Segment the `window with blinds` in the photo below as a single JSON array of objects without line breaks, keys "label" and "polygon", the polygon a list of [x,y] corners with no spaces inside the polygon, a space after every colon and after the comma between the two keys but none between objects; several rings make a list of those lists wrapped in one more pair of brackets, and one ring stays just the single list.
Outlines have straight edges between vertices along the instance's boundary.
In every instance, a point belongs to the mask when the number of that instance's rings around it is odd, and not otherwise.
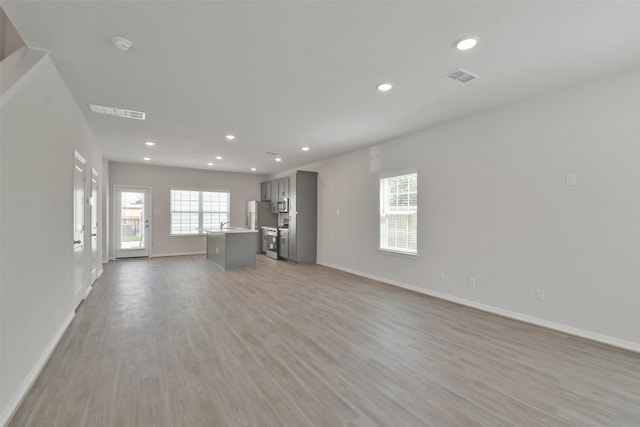
[{"label": "window with blinds", "polygon": [[401,175],[380,179],[380,249],[390,251],[416,255],[417,251],[417,173]]},{"label": "window with blinds", "polygon": [[172,190],[170,196],[171,222],[171,235],[180,235],[201,234],[202,229],[219,229],[221,223],[229,221],[230,194],[226,192],[193,191],[185,190]]}]

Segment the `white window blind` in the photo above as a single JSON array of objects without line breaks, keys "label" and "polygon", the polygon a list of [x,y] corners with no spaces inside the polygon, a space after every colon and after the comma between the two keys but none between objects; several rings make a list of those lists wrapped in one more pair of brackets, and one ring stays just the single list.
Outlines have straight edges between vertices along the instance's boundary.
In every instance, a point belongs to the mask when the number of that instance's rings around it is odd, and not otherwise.
[{"label": "white window blind", "polygon": [[411,254],[417,254],[417,173],[407,174],[380,179],[380,249]]},{"label": "white window blind", "polygon": [[202,229],[219,229],[221,223],[229,221],[229,214],[230,196],[228,192],[216,192],[181,190],[172,190],[170,199],[171,217],[171,235],[179,235],[200,234]]}]

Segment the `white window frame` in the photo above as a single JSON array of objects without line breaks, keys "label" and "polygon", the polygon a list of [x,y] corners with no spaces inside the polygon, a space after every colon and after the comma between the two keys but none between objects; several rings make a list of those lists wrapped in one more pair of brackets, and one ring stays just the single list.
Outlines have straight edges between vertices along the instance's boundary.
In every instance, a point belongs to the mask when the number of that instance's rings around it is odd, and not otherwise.
[{"label": "white window frame", "polygon": [[[231,195],[230,191],[222,190],[210,190],[182,188],[170,188],[169,203],[169,211],[170,215],[169,228],[170,226],[169,236],[172,237],[199,236],[206,233],[204,230],[204,214],[209,212],[203,212],[203,200],[202,193],[227,193],[227,199],[226,214],[230,221],[230,215]],[[199,205],[198,211],[173,211],[173,203],[174,191],[182,191],[195,192],[199,193],[198,201]],[[182,213],[180,212],[189,213],[198,213],[198,227],[190,233],[173,233],[173,217],[174,213]]]},{"label": "white window frame", "polygon": [[[379,213],[380,217],[379,228],[379,245],[378,250],[383,254],[396,255],[411,258],[418,258],[418,194],[417,184],[418,180],[418,170],[407,170],[405,171],[400,171],[379,176],[380,206]],[[391,178],[396,178],[412,174],[416,174],[416,190],[415,188],[416,202],[415,211],[395,212],[397,214],[416,215],[415,237],[416,245],[415,251],[408,248],[387,247],[385,244],[387,217],[389,213],[385,211],[385,181]]]}]

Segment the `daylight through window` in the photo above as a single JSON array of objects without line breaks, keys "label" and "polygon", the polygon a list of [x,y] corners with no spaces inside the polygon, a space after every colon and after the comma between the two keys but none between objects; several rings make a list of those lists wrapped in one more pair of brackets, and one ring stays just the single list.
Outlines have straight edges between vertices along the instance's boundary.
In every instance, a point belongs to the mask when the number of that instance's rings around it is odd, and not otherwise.
[{"label": "daylight through window", "polygon": [[229,193],[225,192],[192,191],[186,190],[171,190],[171,235],[177,235],[200,234],[202,229],[219,229],[221,223],[229,221],[229,212],[230,198]]},{"label": "daylight through window", "polygon": [[417,173],[413,173],[380,179],[380,249],[385,250],[410,254],[417,254]]}]

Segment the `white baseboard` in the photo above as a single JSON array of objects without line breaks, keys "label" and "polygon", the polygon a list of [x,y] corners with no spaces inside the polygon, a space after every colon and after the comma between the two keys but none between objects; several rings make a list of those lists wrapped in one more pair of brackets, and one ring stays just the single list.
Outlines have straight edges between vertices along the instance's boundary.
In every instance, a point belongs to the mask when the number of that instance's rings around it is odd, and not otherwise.
[{"label": "white baseboard", "polygon": [[455,303],[524,322],[583,338],[615,347],[635,352],[640,354],[640,344],[597,333],[550,321],[492,306],[419,287],[370,274],[347,268],[330,263],[323,262],[319,262],[319,264],[356,275],[389,284],[395,286]]},{"label": "white baseboard", "polygon": [[[198,251],[196,252],[172,253],[170,253],[150,254],[148,258],[168,257],[179,256],[201,255],[206,255],[207,251]],[[114,261],[121,259],[128,259],[126,258],[111,258],[109,262]]]},{"label": "white baseboard", "polygon": [[165,257],[179,256],[200,255],[205,255],[207,251],[197,251],[199,252],[194,252],[176,253],[172,253],[158,254],[150,255],[150,258]]},{"label": "white baseboard", "polygon": [[98,272],[97,278],[100,278],[104,272],[104,270],[102,266],[101,266]]},{"label": "white baseboard", "polygon": [[67,317],[35,364],[17,391],[8,403],[6,407],[2,412],[0,419],[0,425],[5,426],[7,425],[22,402],[22,401],[46,364],[53,351],[75,316],[75,312],[73,310]]}]

